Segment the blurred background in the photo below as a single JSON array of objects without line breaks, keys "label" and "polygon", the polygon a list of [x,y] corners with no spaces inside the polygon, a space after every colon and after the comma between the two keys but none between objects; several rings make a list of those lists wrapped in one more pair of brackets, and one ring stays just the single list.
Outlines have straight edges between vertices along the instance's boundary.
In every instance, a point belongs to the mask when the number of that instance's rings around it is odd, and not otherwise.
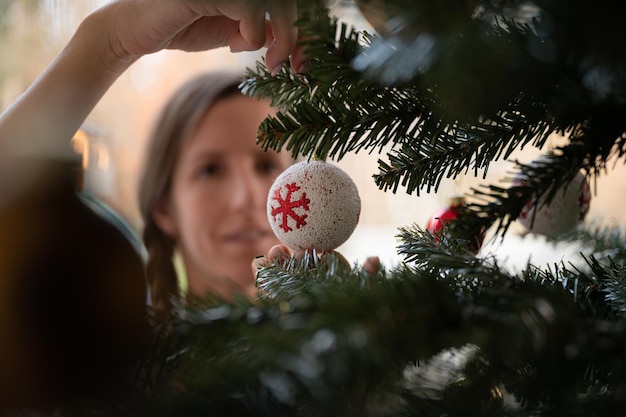
[{"label": "blurred background", "polygon": [[[137,230],[141,227],[136,205],[135,194],[143,150],[153,119],[170,93],[195,73],[216,69],[253,67],[263,52],[233,54],[225,50],[196,53],[164,51],[144,57],[134,64],[114,85],[94,110],[74,139],[74,147],[82,156],[86,173],[85,186],[114,208]],[[482,172],[442,183],[437,193],[422,193],[418,196],[408,195],[400,188],[396,194],[379,191],[371,177],[377,170],[377,160],[387,158],[384,151],[380,154],[360,153],[346,157],[337,163],[350,174],[358,186],[362,201],[361,219],[353,236],[339,250],[352,262],[360,262],[368,255],[378,255],[386,266],[397,263],[400,259],[396,253],[398,227],[414,224],[424,227],[435,211],[447,205],[452,196],[468,192],[482,182],[496,183],[515,173],[511,161],[498,161],[492,164],[487,175]],[[65,44],[83,18],[106,1],[102,0],[0,0],[0,108],[4,109],[19,96],[48,65]],[[527,235],[521,225],[515,224],[504,239],[494,239],[488,233],[480,255],[494,255],[501,265],[516,271],[530,262],[538,265],[568,260],[579,253],[580,247],[570,244],[552,245],[540,236]],[[592,193],[591,208],[585,220],[587,225],[600,226],[622,225],[626,217],[623,208],[626,194],[625,167],[620,160],[591,185]],[[352,1],[336,1],[332,6],[333,11],[343,20],[360,29],[371,30]],[[513,155],[521,161],[529,162],[544,152],[528,148]],[[556,146],[562,139],[555,137],[548,146]]]}]

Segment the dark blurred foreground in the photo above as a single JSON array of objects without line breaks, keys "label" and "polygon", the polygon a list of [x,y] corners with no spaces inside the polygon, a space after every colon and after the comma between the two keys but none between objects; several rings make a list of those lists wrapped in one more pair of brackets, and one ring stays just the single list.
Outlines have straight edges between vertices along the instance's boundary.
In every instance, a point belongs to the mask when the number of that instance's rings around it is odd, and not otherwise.
[{"label": "dark blurred foreground", "polygon": [[142,259],[136,248],[111,220],[93,211],[79,197],[81,166],[71,162],[14,158],[0,161],[0,416],[3,410],[50,410],[79,398],[97,397],[123,385],[132,375],[134,363],[147,341],[149,329],[146,314],[146,288]]}]

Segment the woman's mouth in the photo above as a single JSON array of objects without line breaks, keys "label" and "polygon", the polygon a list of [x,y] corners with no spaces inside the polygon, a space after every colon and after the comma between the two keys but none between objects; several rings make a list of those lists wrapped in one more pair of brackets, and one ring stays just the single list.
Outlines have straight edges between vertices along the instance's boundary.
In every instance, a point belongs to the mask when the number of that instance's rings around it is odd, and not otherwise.
[{"label": "woman's mouth", "polygon": [[265,239],[271,236],[271,232],[267,230],[259,229],[248,229],[229,233],[224,236],[224,241],[227,243],[237,244],[239,245],[254,244],[261,240]]}]

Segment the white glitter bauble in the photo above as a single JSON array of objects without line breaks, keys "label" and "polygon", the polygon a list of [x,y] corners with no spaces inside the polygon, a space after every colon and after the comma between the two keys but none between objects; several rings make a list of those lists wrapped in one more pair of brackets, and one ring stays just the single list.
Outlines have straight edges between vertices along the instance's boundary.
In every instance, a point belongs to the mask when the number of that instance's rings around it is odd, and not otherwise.
[{"label": "white glitter bauble", "polygon": [[318,251],[329,251],[335,249],[346,241],[352,234],[358,222],[361,208],[361,203],[357,187],[345,171],[334,165],[320,161],[303,161],[293,165],[277,177],[268,194],[267,214],[272,229],[280,241],[292,249],[314,249]]},{"label": "white glitter bauble", "polygon": [[[541,198],[539,202],[533,199],[527,203],[520,213],[518,221],[531,232],[553,238],[559,235],[573,230],[578,224],[582,223],[590,207],[591,194],[589,185],[584,175],[579,172],[573,180],[556,193],[550,204],[544,204],[545,197]],[[513,180],[513,185],[524,185],[526,181],[525,175],[519,174]]]}]

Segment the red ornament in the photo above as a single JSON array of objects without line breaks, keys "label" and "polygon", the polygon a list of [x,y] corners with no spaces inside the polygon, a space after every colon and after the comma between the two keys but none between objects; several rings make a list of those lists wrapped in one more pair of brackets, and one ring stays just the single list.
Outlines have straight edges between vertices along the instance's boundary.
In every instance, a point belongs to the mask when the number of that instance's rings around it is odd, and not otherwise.
[{"label": "red ornament", "polygon": [[[461,195],[456,197],[452,197],[449,201],[449,205],[436,211],[429,220],[426,227],[429,232],[435,236],[435,241],[439,242],[439,236],[445,231],[444,226],[458,219],[460,212],[460,208],[465,204],[465,200]],[[484,238],[484,230],[470,238],[470,248],[474,254],[478,253],[482,245]]]}]

